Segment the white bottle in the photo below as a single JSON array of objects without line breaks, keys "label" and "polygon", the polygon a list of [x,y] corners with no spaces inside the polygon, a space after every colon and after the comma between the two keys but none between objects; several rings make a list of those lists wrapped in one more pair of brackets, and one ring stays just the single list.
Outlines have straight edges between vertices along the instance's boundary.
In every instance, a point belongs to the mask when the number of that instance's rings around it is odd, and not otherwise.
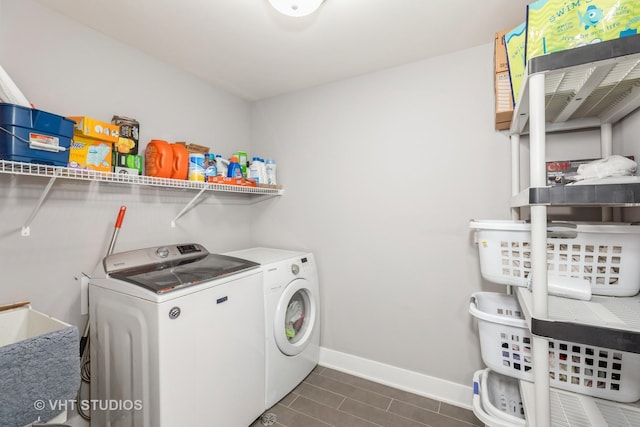
[{"label": "white bottle", "polygon": [[216,160],[217,175],[220,176],[226,177],[229,163],[229,161],[225,159],[220,155],[216,155],[215,161]]},{"label": "white bottle", "polygon": [[275,185],[277,184],[276,173],[276,164],[275,160],[271,159],[267,159],[266,166],[267,183],[271,185]]},{"label": "white bottle", "polygon": [[265,162],[263,158],[259,158],[259,164],[258,162],[259,170],[260,182],[265,183],[269,182],[268,181]]},{"label": "white bottle", "polygon": [[248,178],[253,179],[258,183],[265,183],[260,173],[260,162],[258,157],[253,157],[253,158],[248,170]]}]

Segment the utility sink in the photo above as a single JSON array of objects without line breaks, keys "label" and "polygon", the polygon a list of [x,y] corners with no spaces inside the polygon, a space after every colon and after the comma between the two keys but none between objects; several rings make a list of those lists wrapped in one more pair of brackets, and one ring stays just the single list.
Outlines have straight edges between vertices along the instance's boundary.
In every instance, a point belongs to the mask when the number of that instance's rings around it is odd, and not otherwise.
[{"label": "utility sink", "polygon": [[66,403],[75,400],[80,383],[79,333],[77,327],[68,324],[32,309],[29,304],[0,312],[0,395],[4,396],[0,401],[0,425],[4,427],[21,427],[39,421],[58,419],[61,412],[72,407],[72,403]]}]

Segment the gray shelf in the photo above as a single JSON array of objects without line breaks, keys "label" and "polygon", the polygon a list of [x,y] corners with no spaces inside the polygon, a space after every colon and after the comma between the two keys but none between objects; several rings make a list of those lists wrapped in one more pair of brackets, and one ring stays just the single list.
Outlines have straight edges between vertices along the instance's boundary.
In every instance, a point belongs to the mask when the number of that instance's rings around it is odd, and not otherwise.
[{"label": "gray shelf", "polygon": [[[557,389],[550,389],[551,425],[555,427],[615,426],[626,427],[638,426],[640,422],[640,408],[636,404],[624,404],[572,393]],[[526,413],[526,425],[530,427],[536,426],[536,412],[535,391],[533,383],[525,381],[519,381],[521,397]]]},{"label": "gray shelf", "polygon": [[[532,75],[543,73],[545,77],[545,129],[547,133],[594,128],[618,122],[640,107],[640,35],[638,35],[536,57],[529,61],[521,92],[514,113],[510,129],[510,135],[528,134],[529,120],[529,80]],[[640,206],[640,183],[568,186],[538,187],[527,188],[511,200],[511,207],[535,205],[566,206]]]},{"label": "gray shelf", "polygon": [[528,134],[529,110],[529,76],[541,73],[545,73],[545,103],[546,127],[547,132],[594,128],[604,123],[615,123],[628,115],[640,106],[640,35],[623,38],[549,54],[534,58],[528,62],[525,78],[514,112],[509,134]]},{"label": "gray shelf", "polygon": [[640,353],[640,294],[633,297],[615,297],[593,296],[590,301],[584,301],[552,296],[548,296],[549,312],[547,319],[537,319],[532,314],[532,294],[527,288],[517,288],[516,293],[520,305],[532,334],[549,338],[633,353]]},{"label": "gray shelf", "polygon": [[540,187],[531,187],[526,189],[518,195],[512,198],[511,207],[519,207],[533,205],[564,206],[640,206],[640,183],[629,183],[627,184],[605,184],[583,185],[575,185]]}]

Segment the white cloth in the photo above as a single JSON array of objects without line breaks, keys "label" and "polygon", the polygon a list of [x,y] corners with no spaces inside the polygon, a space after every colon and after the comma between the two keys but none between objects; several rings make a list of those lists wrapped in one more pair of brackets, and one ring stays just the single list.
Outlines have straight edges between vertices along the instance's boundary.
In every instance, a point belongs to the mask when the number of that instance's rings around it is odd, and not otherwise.
[{"label": "white cloth", "polygon": [[596,178],[602,178],[620,176],[631,176],[635,174],[637,167],[637,163],[634,161],[626,157],[617,155],[611,155],[613,156],[583,164],[579,166],[576,174],[575,179],[580,180]]}]

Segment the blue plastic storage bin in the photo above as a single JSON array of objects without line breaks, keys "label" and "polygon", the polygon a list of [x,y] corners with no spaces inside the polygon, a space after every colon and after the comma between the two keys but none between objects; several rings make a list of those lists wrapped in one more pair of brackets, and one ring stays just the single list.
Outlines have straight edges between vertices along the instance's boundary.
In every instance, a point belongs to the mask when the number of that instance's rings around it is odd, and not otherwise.
[{"label": "blue plastic storage bin", "polygon": [[[0,103],[0,144],[0,159],[20,162],[44,164],[59,166],[67,166],[69,157],[69,149],[75,125],[74,121],[64,117],[43,111],[6,103]],[[30,143],[40,143],[39,147]],[[56,146],[65,149],[60,151]]]}]

